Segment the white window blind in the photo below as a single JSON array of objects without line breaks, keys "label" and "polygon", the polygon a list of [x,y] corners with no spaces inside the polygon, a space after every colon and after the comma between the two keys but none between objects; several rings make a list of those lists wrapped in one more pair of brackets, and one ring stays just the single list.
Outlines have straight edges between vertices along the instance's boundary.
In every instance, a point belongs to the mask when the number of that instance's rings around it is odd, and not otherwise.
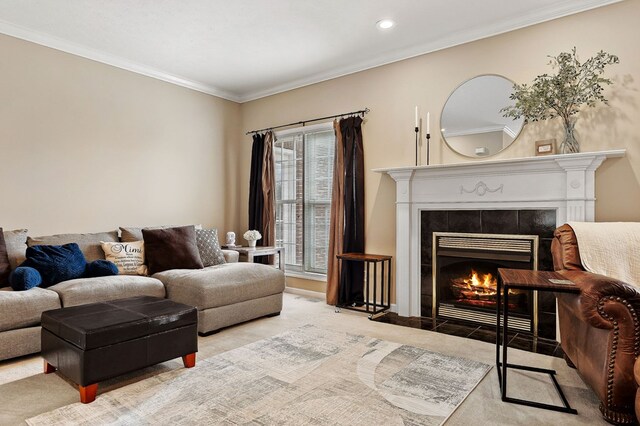
[{"label": "white window blind", "polygon": [[328,250],[332,183],[335,137],[331,123],[287,131],[276,135],[276,140],[274,144],[276,184],[276,243],[285,248],[285,262],[288,270],[299,272],[326,274]]}]

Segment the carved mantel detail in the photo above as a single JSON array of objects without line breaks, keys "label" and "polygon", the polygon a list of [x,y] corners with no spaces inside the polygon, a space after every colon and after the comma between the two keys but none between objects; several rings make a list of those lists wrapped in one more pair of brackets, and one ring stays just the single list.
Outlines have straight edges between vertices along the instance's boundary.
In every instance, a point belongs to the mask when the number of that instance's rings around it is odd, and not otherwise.
[{"label": "carved mantel detail", "polygon": [[483,181],[479,181],[473,189],[467,190],[464,185],[460,185],[460,194],[467,193],[475,193],[479,196],[484,196],[487,192],[494,193],[498,192],[502,193],[504,185],[505,184],[501,184],[494,189],[490,189]]}]

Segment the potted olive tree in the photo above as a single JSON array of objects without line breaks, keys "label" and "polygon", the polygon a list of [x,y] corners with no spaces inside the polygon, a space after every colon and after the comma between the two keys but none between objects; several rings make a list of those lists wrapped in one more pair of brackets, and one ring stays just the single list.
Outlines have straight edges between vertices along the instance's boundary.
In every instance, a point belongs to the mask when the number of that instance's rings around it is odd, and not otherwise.
[{"label": "potted olive tree", "polygon": [[583,107],[594,107],[599,101],[608,104],[607,100],[602,93],[605,85],[611,84],[611,79],[601,77],[606,66],[619,63],[619,58],[615,55],[600,51],[594,56],[581,63],[578,59],[575,46],[571,52],[563,52],[556,56],[549,56],[550,60],[549,64],[558,71],[554,74],[543,74],[536,77],[531,85],[523,84],[515,84],[510,99],[515,100],[515,104],[501,110],[505,117],[519,118],[524,117],[526,122],[531,122],[561,117],[565,132],[564,137],[559,149],[561,153],[574,153],[579,152],[579,144],[575,137],[574,130],[578,114]]}]

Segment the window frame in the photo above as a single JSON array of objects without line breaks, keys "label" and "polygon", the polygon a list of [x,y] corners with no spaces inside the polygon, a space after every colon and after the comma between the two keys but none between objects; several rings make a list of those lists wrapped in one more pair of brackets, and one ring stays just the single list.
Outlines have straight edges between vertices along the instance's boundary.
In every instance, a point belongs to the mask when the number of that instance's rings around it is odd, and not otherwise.
[{"label": "window frame", "polygon": [[[290,264],[286,264],[286,252],[285,255],[285,263],[287,267],[284,275],[293,277],[321,281],[326,281],[326,272],[323,273],[311,270],[304,270],[307,266],[307,257],[309,254],[306,245],[306,212],[307,208],[306,191],[306,177],[307,172],[306,161],[306,134],[322,131],[334,131],[334,125],[332,121],[297,127],[274,132],[274,162],[277,157],[275,144],[280,138],[294,136],[297,134],[303,134],[303,154],[302,161],[303,165],[302,180],[302,227],[302,266],[298,267]],[[276,199],[276,215],[279,202]],[[334,140],[334,162],[335,160],[335,138]],[[331,167],[330,173],[333,174],[333,167]]]}]

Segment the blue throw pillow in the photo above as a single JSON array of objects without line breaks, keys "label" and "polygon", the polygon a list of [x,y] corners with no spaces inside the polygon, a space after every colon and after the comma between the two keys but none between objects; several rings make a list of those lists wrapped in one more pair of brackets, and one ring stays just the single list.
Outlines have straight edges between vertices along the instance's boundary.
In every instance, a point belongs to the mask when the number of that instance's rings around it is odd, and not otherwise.
[{"label": "blue throw pillow", "polygon": [[87,263],[83,254],[77,243],[71,243],[60,246],[48,245],[38,245],[26,248],[26,260],[19,266],[31,267],[37,270],[42,277],[42,282],[41,287],[48,287],[67,280],[81,278],[85,271]]},{"label": "blue throw pillow", "polygon": [[113,263],[109,261],[105,260],[96,260],[87,264],[85,272],[84,277],[88,278],[108,276],[118,275],[118,270],[117,266]]},{"label": "blue throw pillow", "polygon": [[42,278],[39,272],[35,268],[19,266],[11,273],[9,277],[9,281],[11,286],[14,291],[21,291],[28,290],[35,287],[39,286],[42,282]]}]

